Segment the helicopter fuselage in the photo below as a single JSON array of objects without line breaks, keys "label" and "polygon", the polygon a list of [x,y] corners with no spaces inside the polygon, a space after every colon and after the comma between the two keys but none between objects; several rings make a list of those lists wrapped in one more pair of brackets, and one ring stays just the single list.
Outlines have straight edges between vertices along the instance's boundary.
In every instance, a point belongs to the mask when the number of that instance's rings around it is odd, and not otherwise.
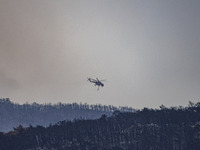
[{"label": "helicopter fuselage", "polygon": [[97,77],[96,80],[91,78],[88,78],[88,82],[89,80],[92,84],[93,82],[95,86],[98,86],[98,87],[97,91],[98,90],[100,85],[102,87],[105,85],[100,81],[99,81]]}]

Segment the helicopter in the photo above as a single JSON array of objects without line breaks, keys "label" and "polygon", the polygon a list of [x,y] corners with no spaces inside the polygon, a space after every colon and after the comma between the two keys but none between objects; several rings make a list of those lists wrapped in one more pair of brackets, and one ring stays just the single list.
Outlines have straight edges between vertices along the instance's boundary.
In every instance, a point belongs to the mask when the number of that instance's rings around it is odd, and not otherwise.
[{"label": "helicopter", "polygon": [[100,86],[103,87],[104,85],[102,82],[106,80],[99,80],[97,77],[96,80],[91,78],[88,78],[88,81],[95,84],[93,85],[96,86],[97,85],[98,87],[97,91],[98,91]]}]

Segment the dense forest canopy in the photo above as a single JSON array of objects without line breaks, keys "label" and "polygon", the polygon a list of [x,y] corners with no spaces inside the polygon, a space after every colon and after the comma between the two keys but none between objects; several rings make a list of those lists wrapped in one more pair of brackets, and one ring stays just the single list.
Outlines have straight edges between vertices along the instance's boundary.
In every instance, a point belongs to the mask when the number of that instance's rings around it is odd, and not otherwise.
[{"label": "dense forest canopy", "polygon": [[31,104],[27,103],[22,105],[15,103],[11,102],[9,98],[3,98],[1,99],[0,100],[0,131],[9,131],[21,124],[25,127],[27,127],[31,124],[33,126],[40,125],[44,126],[48,126],[49,124],[53,124],[59,121],[66,120],[71,120],[80,118],[87,119],[95,119],[99,118],[102,114],[107,114],[105,115],[110,116],[114,111],[118,110],[124,112],[128,111],[131,112],[136,111],[132,108],[128,107],[117,107],[109,105],[109,106],[98,104],[94,105],[90,105],[86,103],[82,104],[83,103],[77,104],[79,103],[66,104],[59,102],[61,103],[51,104],[52,103],[46,104],[41,104],[35,103],[35,102]]},{"label": "dense forest canopy", "polygon": [[104,114],[98,119],[92,119],[86,120],[82,118],[71,121],[61,121],[48,127],[38,126],[35,127],[31,126],[25,128],[21,125],[14,129],[14,130],[7,133],[0,133],[0,149],[13,150],[50,150],[48,149],[57,150],[133,150],[199,150],[200,144],[200,103],[193,104],[191,101],[187,107],[174,107],[168,108],[162,105],[159,109],[152,109],[146,108],[132,112],[126,112],[114,111],[112,115],[108,116]]}]

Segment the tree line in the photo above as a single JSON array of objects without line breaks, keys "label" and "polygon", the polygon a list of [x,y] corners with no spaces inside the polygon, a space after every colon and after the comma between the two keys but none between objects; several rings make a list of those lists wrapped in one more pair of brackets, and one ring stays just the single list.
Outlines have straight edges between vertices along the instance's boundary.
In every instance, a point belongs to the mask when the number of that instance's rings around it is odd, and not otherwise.
[{"label": "tree line", "polygon": [[48,150],[94,150],[199,150],[200,144],[200,103],[193,104],[191,101],[187,107],[173,107],[167,108],[163,105],[158,109],[143,108],[142,110],[138,110],[134,112],[121,112],[117,110],[113,112],[111,116],[108,116],[104,114],[98,119],[85,119],[81,118],[71,121],[64,120],[52,125],[52,124],[47,127],[39,126],[34,127],[30,125],[31,126],[25,128],[21,125],[14,129],[14,130],[7,133],[0,133],[0,149],[13,150],[41,150],[39,149]]},{"label": "tree line", "polygon": [[6,132],[9,131],[21,124],[25,127],[27,127],[31,124],[32,126],[41,125],[46,127],[50,124],[54,124],[59,121],[66,120],[71,120],[80,118],[87,119],[94,119],[98,118],[103,114],[107,114],[105,115],[110,116],[114,111],[118,110],[123,112],[128,111],[133,112],[134,110],[133,108],[129,107],[117,107],[110,105],[107,106],[105,105],[98,104],[94,105],[90,105],[86,103],[79,103],[81,104],[75,103],[67,104],[59,102],[60,103],[52,104],[51,103],[45,104],[41,104],[35,103],[35,102],[31,104],[27,103],[21,105],[16,103],[11,102],[9,98],[3,98],[1,99],[0,100],[0,131]]}]

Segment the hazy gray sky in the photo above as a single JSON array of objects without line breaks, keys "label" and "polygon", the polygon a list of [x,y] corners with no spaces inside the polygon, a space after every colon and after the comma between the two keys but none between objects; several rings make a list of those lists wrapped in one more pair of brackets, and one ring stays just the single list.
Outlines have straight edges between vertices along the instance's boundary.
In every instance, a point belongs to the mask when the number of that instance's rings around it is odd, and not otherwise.
[{"label": "hazy gray sky", "polygon": [[[148,107],[157,107],[163,104],[167,106],[187,105],[189,100],[195,102],[199,101],[200,95],[200,0],[16,0],[0,0],[0,97],[9,97],[12,101],[22,103],[27,102],[31,103],[35,101],[41,103],[50,102],[55,103],[60,101],[65,103],[80,102],[92,104],[96,103],[129,106],[137,108]],[[87,77],[106,79],[105,86],[99,90],[87,81]]]}]

